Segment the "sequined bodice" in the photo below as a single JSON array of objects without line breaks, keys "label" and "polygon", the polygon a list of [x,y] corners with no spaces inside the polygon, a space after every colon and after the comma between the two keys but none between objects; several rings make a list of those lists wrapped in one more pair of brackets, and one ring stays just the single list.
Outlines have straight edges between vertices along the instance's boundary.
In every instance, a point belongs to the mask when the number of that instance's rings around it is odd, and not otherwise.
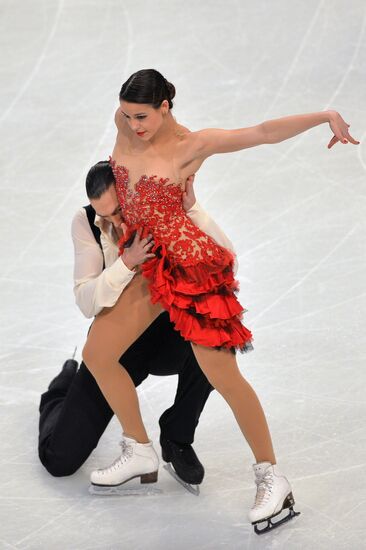
[{"label": "sequined bodice", "polygon": [[158,243],[165,245],[173,262],[185,265],[193,265],[200,261],[208,261],[222,256],[223,250],[216,242],[198,228],[186,214],[183,208],[182,199],[182,191],[180,185],[170,182],[168,178],[159,178],[155,176],[141,176],[134,189],[129,187],[129,172],[125,166],[117,165],[114,160],[110,160],[116,181],[116,188],[118,200],[122,208],[122,214],[128,226],[138,226],[147,227]]}]

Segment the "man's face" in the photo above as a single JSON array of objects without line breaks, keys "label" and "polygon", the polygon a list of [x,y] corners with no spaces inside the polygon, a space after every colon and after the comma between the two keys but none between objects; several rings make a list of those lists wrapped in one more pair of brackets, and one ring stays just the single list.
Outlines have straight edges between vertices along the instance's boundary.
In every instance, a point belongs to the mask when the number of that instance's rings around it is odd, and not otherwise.
[{"label": "man's face", "polygon": [[90,200],[91,205],[95,210],[97,215],[103,219],[113,224],[119,235],[122,233],[120,226],[123,221],[123,218],[121,212],[121,208],[118,201],[114,183],[101,195],[100,199],[94,199]]}]

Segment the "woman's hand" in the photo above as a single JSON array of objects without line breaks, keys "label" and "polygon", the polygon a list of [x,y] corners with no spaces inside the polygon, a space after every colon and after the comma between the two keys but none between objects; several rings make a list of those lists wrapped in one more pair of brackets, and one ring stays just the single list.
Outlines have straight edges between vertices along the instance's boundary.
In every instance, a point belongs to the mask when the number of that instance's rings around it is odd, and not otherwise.
[{"label": "woman's hand", "polygon": [[[153,238],[150,233],[145,239],[140,239],[141,233],[141,229],[140,232],[136,232],[135,236],[130,247],[125,249],[121,257],[123,262],[129,270],[132,270],[139,265],[152,258],[155,257],[155,254],[149,252],[154,244]],[[126,225],[122,222],[121,228],[125,234],[127,229]]]},{"label": "woman's hand", "polygon": [[196,202],[196,199],[193,187],[194,179],[195,179],[195,175],[193,174],[188,177],[185,184],[185,189],[182,196],[183,206],[184,210],[187,212],[191,209]]},{"label": "woman's hand", "polygon": [[334,111],[329,111],[329,123],[330,127],[334,134],[334,135],[328,144],[328,150],[339,141],[344,144],[346,144],[349,142],[355,145],[361,143],[355,140],[349,133],[348,129],[350,125],[346,123],[338,112]]}]

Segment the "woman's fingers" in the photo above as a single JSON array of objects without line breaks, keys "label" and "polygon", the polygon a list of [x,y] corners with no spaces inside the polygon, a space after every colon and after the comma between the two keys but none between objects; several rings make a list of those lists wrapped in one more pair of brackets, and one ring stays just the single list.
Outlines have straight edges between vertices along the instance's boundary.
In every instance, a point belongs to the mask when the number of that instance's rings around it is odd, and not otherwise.
[{"label": "woman's fingers", "polygon": [[334,135],[328,144],[329,149],[335,145],[338,141],[343,142],[341,143],[346,144],[349,142],[353,144],[358,145],[360,142],[356,140],[350,135],[348,131],[346,131],[345,134],[338,137]]},{"label": "woman's fingers", "polygon": [[349,132],[350,124],[343,120],[339,113],[335,113],[330,120],[330,127],[334,134],[333,138],[329,141],[328,148],[334,147],[332,146],[339,141],[343,144],[351,143],[357,146],[360,142],[355,139],[351,136]]},{"label": "woman's fingers", "polygon": [[[359,144],[360,142],[356,140],[349,134],[348,129],[346,132],[346,140],[347,138],[349,142],[353,144]],[[349,128],[349,125],[348,126]]]},{"label": "woman's fingers", "polygon": [[333,136],[333,137],[328,144],[328,147],[329,149],[339,141],[339,139],[335,136]]}]

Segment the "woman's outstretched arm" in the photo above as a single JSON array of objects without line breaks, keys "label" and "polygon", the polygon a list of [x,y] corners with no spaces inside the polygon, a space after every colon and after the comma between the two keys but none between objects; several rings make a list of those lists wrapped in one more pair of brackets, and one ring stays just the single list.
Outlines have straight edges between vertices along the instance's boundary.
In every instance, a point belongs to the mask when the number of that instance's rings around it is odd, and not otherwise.
[{"label": "woman's outstretched arm", "polygon": [[349,124],[346,123],[338,112],[334,111],[326,111],[316,113],[294,115],[266,121],[258,125],[251,127],[233,130],[213,129],[207,129],[192,133],[192,148],[191,152],[195,153],[196,158],[204,159],[214,154],[238,151],[247,148],[263,144],[268,144],[277,143],[293,137],[323,123],[329,123],[330,128],[334,135],[328,144],[329,149],[337,142],[359,144],[349,133]]}]

